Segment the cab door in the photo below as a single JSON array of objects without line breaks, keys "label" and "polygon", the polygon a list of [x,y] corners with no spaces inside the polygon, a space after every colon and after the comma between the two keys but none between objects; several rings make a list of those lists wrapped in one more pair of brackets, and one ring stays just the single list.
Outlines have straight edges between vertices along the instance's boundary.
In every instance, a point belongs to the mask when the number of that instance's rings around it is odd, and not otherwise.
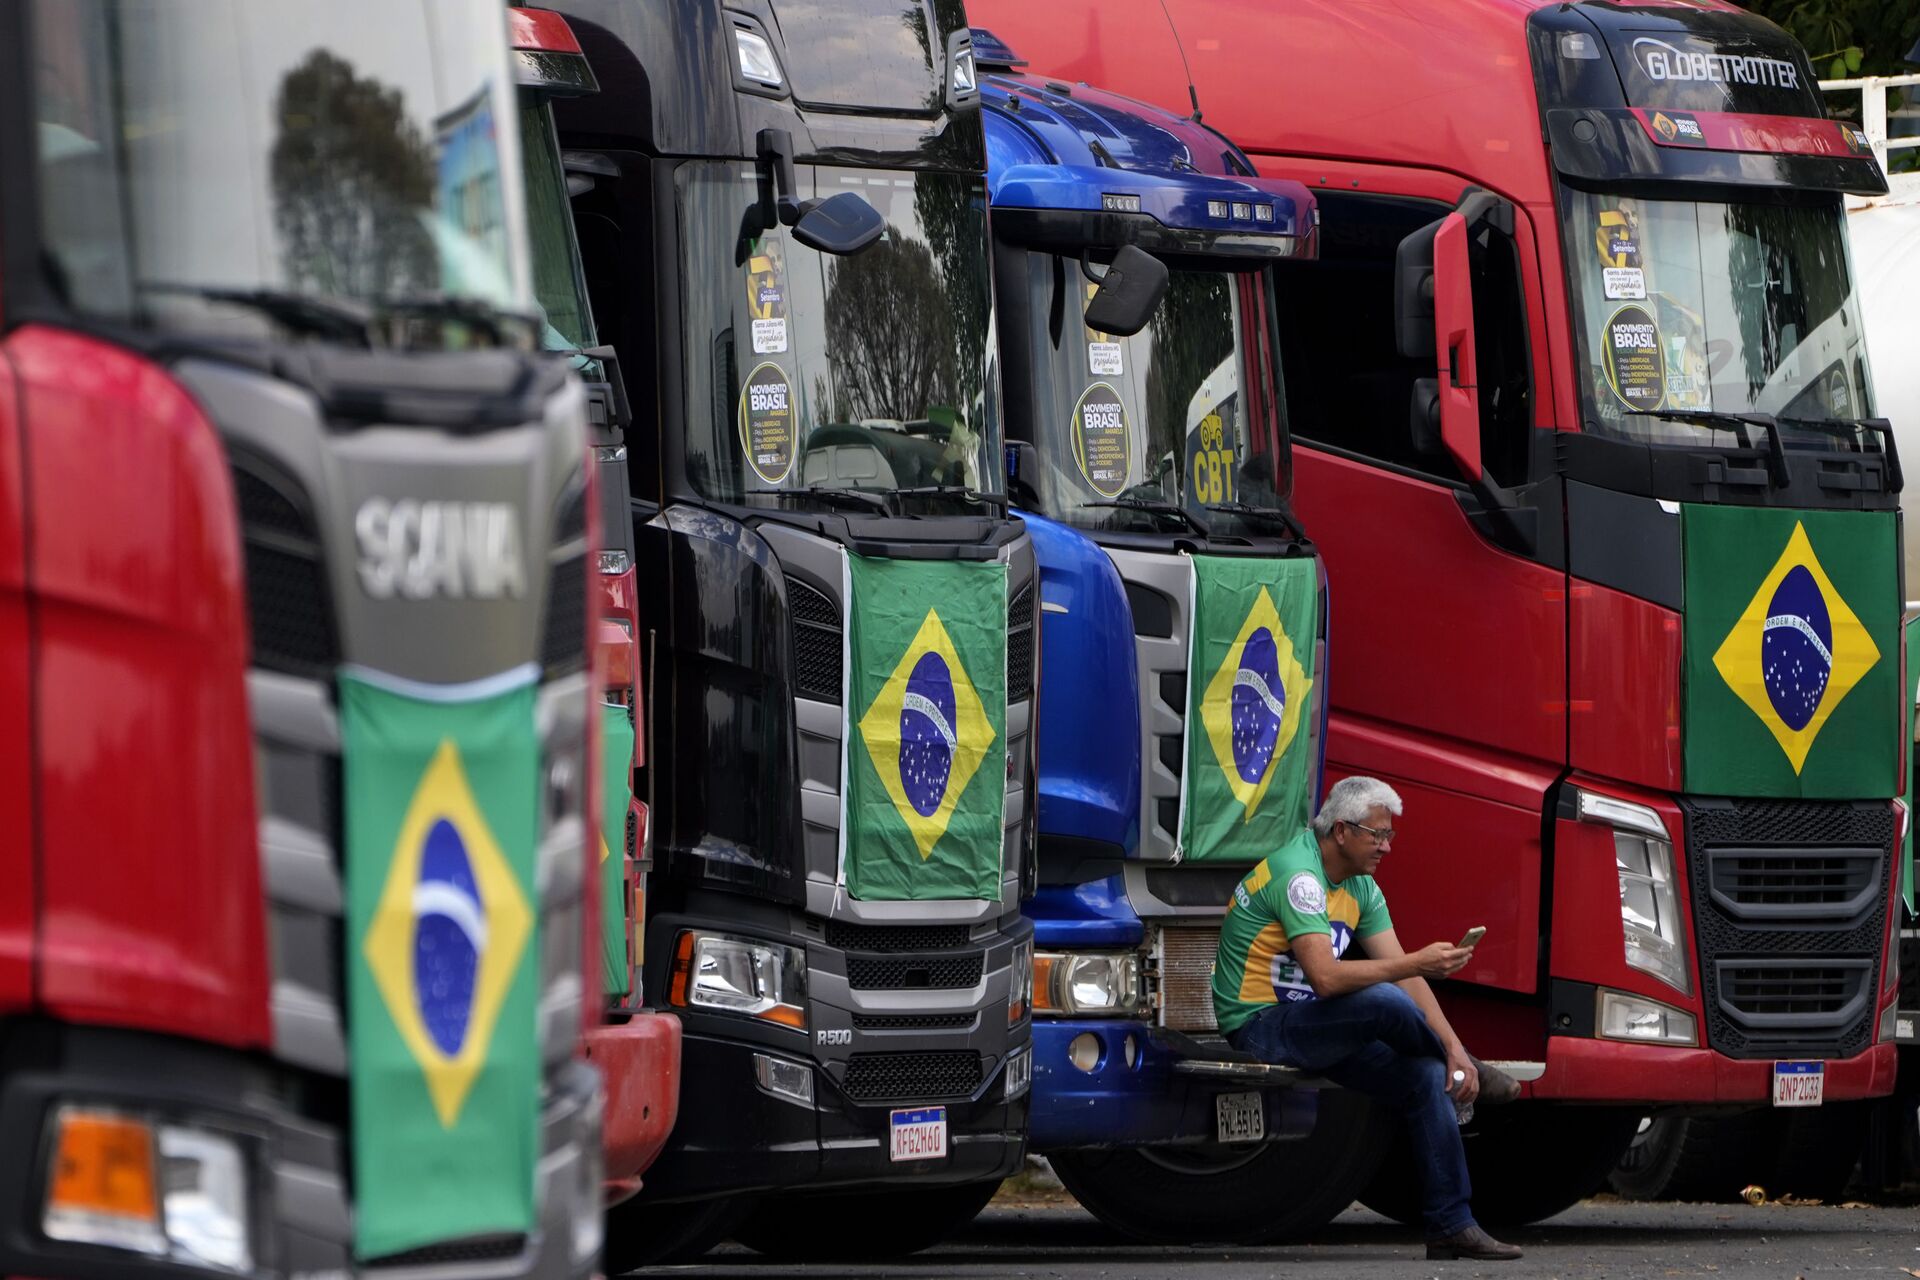
[{"label": "cab door", "polygon": [[1498,518],[1485,495],[1524,489],[1536,432],[1533,387],[1548,383],[1527,339],[1525,289],[1533,238],[1524,211],[1506,205],[1510,232],[1486,234],[1471,261],[1475,362],[1451,373],[1480,394],[1477,452],[1487,483],[1472,487],[1424,411],[1436,362],[1403,357],[1395,331],[1395,261],[1401,242],[1450,213],[1468,184],[1436,172],[1344,165],[1256,157],[1263,173],[1306,181],[1321,202],[1321,258],[1282,266],[1278,289],[1294,452],[1296,509],[1325,556],[1330,583],[1331,716],[1327,749],[1328,782],[1353,773],[1381,777],[1400,791],[1408,807],[1395,826],[1405,834],[1380,871],[1399,934],[1410,948],[1484,924],[1489,931],[1461,979],[1520,993],[1537,989],[1542,921],[1542,814],[1546,793],[1565,764],[1567,735],[1565,591],[1553,481],[1522,496],[1534,510]]}]

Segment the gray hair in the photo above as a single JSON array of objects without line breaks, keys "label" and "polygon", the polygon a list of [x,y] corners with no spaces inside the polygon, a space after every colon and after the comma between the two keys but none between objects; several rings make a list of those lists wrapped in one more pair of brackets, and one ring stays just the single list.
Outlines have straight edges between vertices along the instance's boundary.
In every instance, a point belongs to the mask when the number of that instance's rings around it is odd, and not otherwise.
[{"label": "gray hair", "polygon": [[1399,816],[1403,808],[1401,798],[1395,790],[1380,780],[1371,777],[1355,776],[1341,779],[1329,791],[1312,825],[1315,835],[1323,839],[1329,836],[1335,824],[1342,822],[1352,825],[1364,824],[1371,810],[1376,807],[1384,808],[1390,815]]}]

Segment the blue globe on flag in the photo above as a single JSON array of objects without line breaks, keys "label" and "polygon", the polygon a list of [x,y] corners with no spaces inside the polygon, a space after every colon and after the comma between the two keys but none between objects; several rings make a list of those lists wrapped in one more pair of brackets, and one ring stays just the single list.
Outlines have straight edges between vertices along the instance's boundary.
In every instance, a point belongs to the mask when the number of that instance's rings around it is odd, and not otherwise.
[{"label": "blue globe on flag", "polygon": [[413,945],[415,1002],[427,1032],[441,1053],[449,1057],[457,1055],[465,1042],[474,1002],[478,969],[486,945],[487,921],[465,844],[453,823],[442,817],[432,824],[425,838],[418,880],[411,895],[415,920]]},{"label": "blue globe on flag", "polygon": [[1232,749],[1235,769],[1242,781],[1252,784],[1263,778],[1273,757],[1284,714],[1286,693],[1279,669],[1278,647],[1271,631],[1264,626],[1253,631],[1243,644],[1231,694]]},{"label": "blue globe on flag", "polygon": [[920,656],[909,675],[901,705],[899,775],[908,802],[921,817],[929,817],[937,811],[946,794],[958,744],[955,730],[956,700],[951,670],[942,655],[928,650]]},{"label": "blue globe on flag", "polygon": [[1795,731],[1805,728],[1812,719],[1826,691],[1833,669],[1833,632],[1828,604],[1811,572],[1803,565],[1795,565],[1780,581],[1768,604],[1761,645],[1762,674],[1768,699],[1783,722]]}]

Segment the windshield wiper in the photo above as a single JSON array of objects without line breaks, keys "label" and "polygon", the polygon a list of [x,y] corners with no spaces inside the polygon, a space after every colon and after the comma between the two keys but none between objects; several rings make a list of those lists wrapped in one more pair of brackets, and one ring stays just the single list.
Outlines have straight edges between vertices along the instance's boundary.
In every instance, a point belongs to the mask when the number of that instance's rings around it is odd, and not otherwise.
[{"label": "windshield wiper", "polygon": [[1255,505],[1236,500],[1229,500],[1224,502],[1203,504],[1206,510],[1226,513],[1250,519],[1267,519],[1278,523],[1291,533],[1296,540],[1305,541],[1306,535],[1294,516],[1286,507]]},{"label": "windshield wiper", "polygon": [[1122,497],[1109,500],[1097,500],[1078,504],[1084,508],[1114,508],[1147,512],[1175,517],[1182,521],[1195,533],[1206,536],[1208,532],[1207,527],[1180,505],[1163,500],[1131,497]]},{"label": "windshield wiper", "polygon": [[1779,421],[1793,426],[1837,435],[1843,431],[1870,432],[1880,437],[1882,454],[1886,460],[1889,493],[1903,489],[1903,475],[1894,434],[1889,420],[1883,418],[1861,419],[1807,419],[1782,417]]},{"label": "windshield wiper", "polygon": [[1656,410],[1639,413],[1665,421],[1691,422],[1732,431],[1738,435],[1742,448],[1754,448],[1748,430],[1755,427],[1765,430],[1767,438],[1767,466],[1772,488],[1786,488],[1789,482],[1788,468],[1783,444],[1776,419],[1771,415],[1760,413],[1734,413],[1712,410]]},{"label": "windshield wiper", "polygon": [[812,497],[829,505],[849,506],[872,510],[888,516],[895,514],[892,504],[885,495],[851,488],[820,486],[810,486],[796,489],[772,488],[755,488],[744,490],[747,494],[787,498]]},{"label": "windshield wiper", "polygon": [[964,485],[946,484],[935,484],[895,489],[891,491],[895,497],[949,496],[1005,510],[1011,503],[1005,495],[987,493]]},{"label": "windshield wiper", "polygon": [[[458,322],[483,333],[497,346],[519,346],[536,347],[540,324],[538,318],[530,314],[501,308],[475,298],[441,293],[381,297],[374,305],[378,311],[428,319]],[[517,339],[509,330],[519,330]]]},{"label": "windshield wiper", "polygon": [[350,300],[275,288],[233,288],[148,280],[137,285],[140,292],[185,296],[252,309],[286,328],[311,335],[336,338],[363,347],[372,347],[373,314],[369,309]]}]

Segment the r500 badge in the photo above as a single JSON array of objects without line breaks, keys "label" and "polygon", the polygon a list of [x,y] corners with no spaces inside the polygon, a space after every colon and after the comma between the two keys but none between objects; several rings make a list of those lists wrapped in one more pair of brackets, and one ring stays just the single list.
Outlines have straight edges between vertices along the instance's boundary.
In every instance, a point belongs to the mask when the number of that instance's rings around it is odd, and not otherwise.
[{"label": "r500 badge", "polygon": [[852,1041],[852,1034],[850,1029],[823,1029],[816,1030],[816,1038],[817,1044],[826,1046],[845,1045],[850,1045]]}]

